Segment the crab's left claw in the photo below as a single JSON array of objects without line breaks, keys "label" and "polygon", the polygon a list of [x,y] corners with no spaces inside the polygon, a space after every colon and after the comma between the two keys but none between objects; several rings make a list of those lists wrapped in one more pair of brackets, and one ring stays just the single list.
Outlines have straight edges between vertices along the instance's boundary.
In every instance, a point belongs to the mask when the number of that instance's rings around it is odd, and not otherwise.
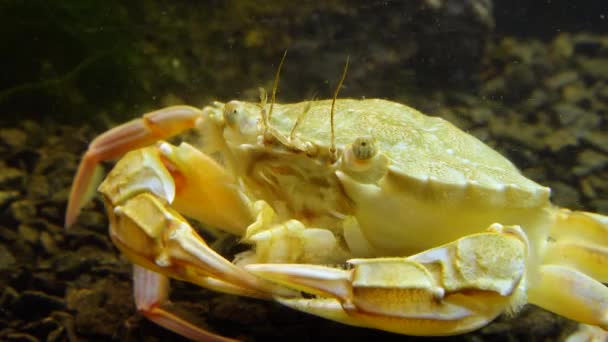
[{"label": "crab's left claw", "polygon": [[73,182],[66,212],[65,227],[70,227],[76,220],[81,209],[91,197],[101,178],[96,176],[100,174],[98,165],[101,161],[117,159],[129,151],[150,145],[159,140],[173,136],[194,127],[199,119],[204,118],[204,113],[198,108],[187,106],[173,106],[145,114],[141,117],[114,128],[102,134],[91,142],[79,165],[78,170]]},{"label": "crab's left claw", "polygon": [[525,283],[525,264],[528,246],[527,239],[520,227],[505,227],[493,224],[489,232],[465,237],[443,246],[406,258],[353,259],[348,261],[352,269],[344,270],[314,265],[264,264],[247,265],[247,270],[262,277],[318,296],[311,299],[297,299],[277,298],[283,304],[302,311],[351,325],[370,327],[410,335],[452,335],[474,330],[486,324],[510,306],[522,305],[521,289]]}]

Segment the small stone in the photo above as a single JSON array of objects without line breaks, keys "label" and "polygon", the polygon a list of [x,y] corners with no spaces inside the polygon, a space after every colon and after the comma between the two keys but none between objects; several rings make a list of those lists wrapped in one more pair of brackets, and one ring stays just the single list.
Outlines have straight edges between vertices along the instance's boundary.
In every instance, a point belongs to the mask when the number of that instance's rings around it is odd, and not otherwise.
[{"label": "small stone", "polygon": [[568,103],[579,104],[584,105],[585,102],[588,103],[588,92],[584,85],[580,81],[566,86],[562,88],[562,99]]},{"label": "small stone", "polygon": [[19,150],[26,146],[27,140],[27,134],[23,131],[19,129],[11,128],[5,129],[0,129],[0,142],[1,142],[14,149]]},{"label": "small stone", "polygon": [[505,92],[506,86],[504,78],[500,77],[498,77],[483,83],[482,93],[489,96],[499,96],[504,94]]},{"label": "small stone", "polygon": [[10,209],[12,215],[14,219],[18,221],[23,222],[27,221],[35,217],[37,213],[36,205],[31,201],[25,199],[23,200],[16,201],[11,204]]},{"label": "small stone", "polygon": [[2,308],[6,308],[11,306],[16,302],[20,295],[13,287],[9,286],[5,286],[0,296],[0,307]]},{"label": "small stone", "polygon": [[49,185],[46,176],[38,174],[39,175],[33,175],[28,179],[27,194],[28,198],[35,199],[44,199],[49,197],[50,193]]},{"label": "small stone", "polygon": [[538,127],[527,126],[514,122],[507,122],[500,120],[491,120],[489,126],[492,136],[498,140],[501,139],[511,139],[531,149],[536,150],[542,148],[543,144],[539,137],[542,132],[540,131]]},{"label": "small stone", "polygon": [[591,174],[587,179],[590,183],[593,188],[596,192],[604,192],[608,190],[608,177],[600,177],[601,173],[596,173],[598,174]]},{"label": "small stone", "polygon": [[62,277],[69,278],[77,277],[78,275],[87,271],[93,266],[97,264],[97,261],[93,258],[89,256],[80,254],[75,252],[68,251],[66,252],[54,255],[52,259],[52,266],[56,273]]},{"label": "small stone", "polygon": [[24,172],[16,168],[9,167],[0,162],[0,187],[17,188],[22,184],[25,177],[26,176]]},{"label": "small stone", "polygon": [[551,49],[554,56],[558,58],[563,60],[571,58],[572,54],[573,54],[574,48],[570,35],[562,33],[557,36],[553,41],[551,45]]},{"label": "small stone", "polygon": [[88,289],[69,290],[66,298],[67,302],[67,308],[74,310],[79,310],[83,308],[96,308],[100,307],[103,303],[105,297],[103,292],[95,290]]},{"label": "small stone", "polygon": [[67,296],[68,307],[76,312],[75,317],[75,323],[77,331],[82,332],[109,337],[113,336],[120,327],[124,324],[124,320],[128,318],[132,313],[133,308],[131,300],[125,300],[125,298],[130,298],[132,290],[128,282],[121,282],[114,279],[105,279],[96,283],[93,289],[76,289],[68,291]]},{"label": "small stone", "polygon": [[524,103],[524,106],[531,109],[537,109],[542,107],[549,103],[549,98],[547,94],[544,90],[539,89],[535,89]]},{"label": "small stone", "polygon": [[605,132],[591,131],[584,131],[581,138],[584,141],[592,145],[593,147],[598,149],[605,153],[608,153],[608,136]]},{"label": "small stone", "polygon": [[562,126],[567,126],[571,125],[579,119],[587,114],[587,112],[579,107],[569,103],[561,102],[553,106],[553,109],[557,116]]},{"label": "small stone", "polygon": [[39,342],[41,341],[37,338],[29,334],[23,333],[11,333],[6,335],[6,341],[9,342]]},{"label": "small stone", "polygon": [[578,138],[569,131],[565,129],[560,129],[553,132],[546,137],[544,141],[547,146],[554,152],[556,152],[570,146],[578,146]]},{"label": "small stone", "polygon": [[11,228],[2,226],[0,224],[0,240],[3,240],[7,242],[12,242],[18,239],[19,237],[18,233],[12,226]]},{"label": "small stone", "polygon": [[46,206],[42,208],[41,207],[40,214],[43,216],[49,219],[56,220],[54,221],[63,219],[63,214],[60,210],[60,209],[55,206]]},{"label": "small stone", "polygon": [[10,190],[6,191],[0,190],[0,207],[4,207],[6,205],[10,203],[15,199],[19,197],[20,195],[19,191],[14,190]]},{"label": "small stone", "polygon": [[55,203],[64,203],[68,200],[70,192],[70,187],[65,187],[67,188],[59,189],[58,191],[54,191],[49,198],[50,202]]},{"label": "small stone", "polygon": [[78,221],[85,226],[95,228],[99,228],[104,230],[104,233],[107,225],[107,219],[104,213],[98,211],[86,210],[79,215]]},{"label": "small stone", "polygon": [[580,58],[579,61],[580,68],[582,69],[586,76],[592,79],[597,80],[604,80],[608,79],[608,58]]},{"label": "small stone", "polygon": [[5,270],[10,270],[15,263],[16,263],[16,259],[9,249],[3,244],[0,244],[0,272],[7,271]]},{"label": "small stone", "polygon": [[471,120],[474,124],[483,125],[487,124],[487,122],[491,119],[494,114],[492,110],[490,108],[480,107],[475,107],[477,108],[473,108],[469,113],[469,116]]},{"label": "small stone", "polygon": [[51,235],[46,231],[44,231],[40,233],[40,241],[42,246],[48,254],[54,254],[58,252],[59,250],[55,241]]},{"label": "small stone", "polygon": [[61,327],[56,330],[55,332],[51,332],[47,337],[47,342],[62,341],[66,339],[61,339],[61,337],[65,335],[68,341],[77,341],[78,339],[75,329],[74,322],[74,317],[67,312],[59,311],[52,312],[50,317],[56,321],[60,323]]},{"label": "small stone", "polygon": [[18,231],[21,238],[26,241],[33,244],[38,242],[39,238],[40,238],[40,234],[38,230],[28,224],[20,224],[18,227]]},{"label": "small stone", "polygon": [[579,165],[573,168],[573,172],[578,176],[583,176],[608,166],[608,156],[602,153],[589,149],[587,149],[578,154],[578,163]]},{"label": "small stone", "polygon": [[597,196],[597,192],[594,189],[592,183],[589,179],[590,178],[585,178],[580,181],[580,187],[582,192],[585,197],[589,198],[593,198]]},{"label": "small stone", "polygon": [[556,90],[577,81],[579,78],[579,74],[575,71],[566,71],[555,75],[549,78],[545,81],[545,85],[552,90]]}]

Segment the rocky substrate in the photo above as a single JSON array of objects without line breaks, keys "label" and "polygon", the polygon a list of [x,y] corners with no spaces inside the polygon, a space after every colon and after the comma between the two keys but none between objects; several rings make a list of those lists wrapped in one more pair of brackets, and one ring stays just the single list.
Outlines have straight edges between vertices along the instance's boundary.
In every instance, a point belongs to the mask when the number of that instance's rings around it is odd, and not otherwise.
[{"label": "rocky substrate", "polygon": [[[147,321],[135,313],[130,283],[130,266],[108,240],[102,202],[98,198],[85,208],[76,225],[70,230],[63,229],[62,224],[69,188],[79,157],[100,128],[66,126],[24,121],[0,130],[0,341],[104,341],[108,340],[159,341],[182,339]],[[603,36],[561,34],[550,42],[505,38],[492,43],[483,66],[483,86],[478,94],[459,92],[435,92],[422,97],[395,99],[413,104],[427,113],[444,117],[493,146],[516,163],[528,177],[553,188],[553,200],[558,205],[608,214],[608,38]],[[174,281],[172,294],[173,306],[204,326],[228,336],[258,341],[288,336],[292,341],[343,338],[401,340],[402,336],[365,329],[353,328],[292,311],[276,304],[218,294]],[[453,340],[559,340],[575,329],[575,323],[528,305],[517,317],[504,317],[472,334],[449,338]],[[284,80],[281,87],[289,87],[289,80]]]}]

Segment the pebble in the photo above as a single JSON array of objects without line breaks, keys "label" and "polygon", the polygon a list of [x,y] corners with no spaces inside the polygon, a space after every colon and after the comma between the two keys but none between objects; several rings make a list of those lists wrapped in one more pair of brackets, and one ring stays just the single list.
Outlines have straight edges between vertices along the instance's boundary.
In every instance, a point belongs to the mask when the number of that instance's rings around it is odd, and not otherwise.
[{"label": "pebble", "polygon": [[23,184],[23,181],[26,175],[24,172],[16,168],[6,166],[5,164],[0,161],[0,187],[11,188],[17,188]]},{"label": "pebble", "polygon": [[524,103],[524,106],[534,110],[536,110],[547,105],[550,101],[549,97],[546,91],[545,91],[541,89],[535,89]]},{"label": "pebble", "polygon": [[6,341],[9,342],[39,342],[41,341],[37,338],[29,334],[23,333],[10,333],[5,335]]},{"label": "pebble", "polygon": [[605,132],[599,131],[594,131],[588,130],[590,131],[583,131],[581,138],[584,141],[592,145],[593,147],[598,149],[607,154],[608,154],[608,136]]},{"label": "pebble", "polygon": [[13,190],[0,190],[0,208],[10,203],[15,199],[19,198],[20,195],[19,191]]},{"label": "pebble", "polygon": [[24,148],[27,144],[27,134],[22,130],[14,128],[6,128],[4,129],[0,129],[0,142],[5,144],[11,148],[15,150],[20,150]]},{"label": "pebble", "polygon": [[29,178],[27,188],[27,197],[31,199],[45,199],[49,197],[51,193],[46,175],[38,174],[34,174]]},{"label": "pebble", "polygon": [[20,222],[26,222],[35,217],[37,213],[36,205],[31,201],[26,199],[22,199],[14,202],[10,206],[10,211],[14,219]]},{"label": "pebble", "polygon": [[608,83],[605,83],[601,85],[600,84],[600,88],[597,92],[597,96],[601,99],[608,102]]},{"label": "pebble", "polygon": [[554,112],[555,112],[560,123],[563,127],[571,125],[575,122],[580,118],[586,115],[587,112],[579,107],[570,103],[562,102],[554,105],[553,108]]},{"label": "pebble", "polygon": [[49,232],[45,231],[44,231],[40,233],[40,242],[45,251],[49,254],[54,254],[58,252],[59,250],[55,241],[55,240]]},{"label": "pebble", "polygon": [[586,87],[580,82],[576,82],[568,85],[562,88],[562,99],[569,103],[576,104],[582,106],[588,106],[589,100],[589,93]]},{"label": "pebble", "polygon": [[484,107],[477,107],[470,111],[469,117],[473,123],[479,125],[483,125],[487,124],[490,119],[494,114],[492,110],[490,108]]},{"label": "pebble", "polygon": [[40,235],[39,231],[33,227],[26,223],[21,223],[23,224],[19,224],[18,229],[19,234],[21,238],[29,243],[34,244],[35,244],[39,241]]},{"label": "pebble", "polygon": [[577,166],[573,168],[573,172],[578,176],[584,176],[597,170],[605,168],[608,168],[608,156],[602,153],[589,149],[587,149],[579,153],[577,158],[578,162]]},{"label": "pebble", "polygon": [[579,76],[578,72],[574,71],[564,71],[553,76],[549,78],[545,81],[545,85],[552,90],[557,90],[578,80]]},{"label": "pebble", "polygon": [[16,259],[9,249],[7,248],[5,244],[0,243],[0,272],[6,271],[11,269],[11,267],[15,264],[17,260]]},{"label": "pebble", "polygon": [[579,63],[581,68],[587,77],[594,80],[608,80],[608,58],[580,58]]}]

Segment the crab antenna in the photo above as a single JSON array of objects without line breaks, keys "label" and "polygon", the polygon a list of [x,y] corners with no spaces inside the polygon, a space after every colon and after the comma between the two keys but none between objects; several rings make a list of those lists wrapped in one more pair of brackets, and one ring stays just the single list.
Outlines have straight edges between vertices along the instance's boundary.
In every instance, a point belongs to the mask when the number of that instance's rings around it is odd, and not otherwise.
[{"label": "crab antenna", "polygon": [[349,57],[348,55],[341,78],[335,90],[333,97],[331,109],[330,114],[331,136],[330,154],[333,161],[337,160],[336,152],[335,139],[334,126],[334,122],[335,104],[339,91],[341,88],[345,79],[347,73],[349,62]]},{"label": "crab antenna", "polygon": [[259,87],[260,97],[260,103],[259,105],[261,109],[260,114],[261,112],[262,121],[264,128],[265,132],[267,130],[268,124],[267,114],[265,108],[265,106],[267,102],[267,93],[266,91],[263,87]]},{"label": "crab antenna", "polygon": [[272,112],[273,108],[276,98],[276,94],[279,80],[280,72],[287,54],[287,50],[285,50],[277,70],[274,81],[273,86],[271,98],[270,108],[267,116],[268,124],[270,121],[272,116]]},{"label": "crab antenna", "polygon": [[308,113],[310,110],[312,106],[312,104],[315,100],[314,96],[307,104],[303,111],[300,113],[295,122],[290,133],[290,140],[293,140],[295,137],[295,133],[297,129],[301,122]]}]

